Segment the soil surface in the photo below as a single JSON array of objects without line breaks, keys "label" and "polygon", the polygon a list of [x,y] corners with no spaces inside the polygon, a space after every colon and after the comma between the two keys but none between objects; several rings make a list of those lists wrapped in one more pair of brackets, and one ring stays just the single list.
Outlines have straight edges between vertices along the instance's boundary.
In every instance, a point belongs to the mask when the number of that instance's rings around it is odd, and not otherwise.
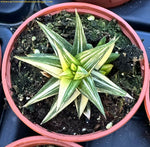
[{"label": "soil surface", "polygon": [[[135,47],[123,33],[115,20],[109,22],[105,20],[96,18],[93,20],[88,20],[89,15],[81,15],[81,19],[83,23],[85,33],[88,42],[96,46],[98,42],[103,36],[107,36],[107,41],[114,37],[114,34],[120,37],[115,46],[114,52],[120,52],[120,57],[113,63],[114,67],[112,71],[108,76],[114,82],[125,90],[135,98],[132,100],[125,97],[118,97],[106,94],[99,94],[105,109],[106,119],[105,119],[96,107],[91,103],[91,118],[89,121],[84,115],[79,119],[77,116],[76,108],[74,103],[71,104],[54,118],[48,122],[42,125],[42,126],[50,131],[54,131],[59,133],[76,135],[77,134],[84,134],[94,132],[98,130],[105,130],[107,125],[111,123],[113,125],[120,121],[132,108],[136,102],[140,93],[142,84],[142,80],[140,67],[138,62],[142,57],[142,51]],[[11,54],[11,76],[12,84],[13,98],[16,104],[22,113],[24,115],[30,120],[34,123],[40,124],[43,119],[46,115],[50,109],[53,99],[53,97],[47,99],[32,105],[26,108],[22,107],[27,101],[35,95],[38,91],[48,80],[48,78],[42,75],[40,70],[30,65],[17,60],[13,58],[16,55],[23,56],[34,52],[35,49],[37,49],[42,53],[53,53],[53,50],[44,34],[40,29],[35,20],[30,22],[26,28],[21,34],[15,44],[14,49]],[[37,18],[37,20],[45,24],[51,28],[65,38],[71,43],[73,43],[74,36],[75,30],[75,15],[64,11],[51,17],[50,15]]]}]

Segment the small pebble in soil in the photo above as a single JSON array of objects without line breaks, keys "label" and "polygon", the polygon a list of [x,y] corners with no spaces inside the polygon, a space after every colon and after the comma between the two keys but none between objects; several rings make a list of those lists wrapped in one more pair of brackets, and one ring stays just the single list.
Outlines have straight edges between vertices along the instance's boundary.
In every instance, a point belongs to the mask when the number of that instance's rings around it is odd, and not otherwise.
[{"label": "small pebble in soil", "polygon": [[82,128],[82,132],[85,132],[87,129],[86,128]]},{"label": "small pebble in soil", "polygon": [[91,15],[86,19],[91,20],[95,20],[95,17],[92,15]]},{"label": "small pebble in soil", "polygon": [[18,95],[19,101],[23,101],[24,98],[22,94],[20,94]]},{"label": "small pebble in soil", "polygon": [[124,76],[124,73],[121,73],[122,76]]},{"label": "small pebble in soil", "polygon": [[32,38],[32,41],[35,41],[36,39],[36,37],[34,35]]},{"label": "small pebble in soil", "polygon": [[113,125],[113,124],[114,123],[110,122],[106,125],[106,129],[110,129]]},{"label": "small pebble in soil", "polygon": [[22,42],[23,45],[26,41],[26,39],[23,39]]},{"label": "small pebble in soil", "polygon": [[123,53],[124,57],[126,57],[126,53]]},{"label": "small pebble in soil", "polygon": [[31,97],[26,97],[26,100],[29,100],[30,98]]},{"label": "small pebble in soil", "polygon": [[101,116],[100,116],[97,118],[98,122],[101,118]]},{"label": "small pebble in soil", "polygon": [[41,52],[37,49],[35,49],[33,50],[34,54],[39,54]]},{"label": "small pebble in soil", "polygon": [[89,120],[86,120],[87,125],[89,122]]}]

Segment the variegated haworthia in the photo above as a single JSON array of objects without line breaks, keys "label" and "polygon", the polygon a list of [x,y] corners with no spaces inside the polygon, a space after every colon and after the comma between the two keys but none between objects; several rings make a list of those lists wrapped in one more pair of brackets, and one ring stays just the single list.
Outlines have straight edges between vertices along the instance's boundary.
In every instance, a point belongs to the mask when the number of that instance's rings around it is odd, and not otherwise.
[{"label": "variegated haworthia", "polygon": [[[110,62],[118,57],[118,55],[115,55],[112,51],[118,38],[115,37],[107,43],[105,37],[100,40],[96,47],[93,47],[87,43],[83,28],[82,23],[78,14],[76,10],[76,25],[74,41],[73,45],[66,40],[58,34],[40,22],[37,22],[40,27],[44,33],[47,37],[56,55],[36,53],[38,54],[30,54],[24,57],[16,56],[14,57],[17,59],[32,65],[46,72],[52,76],[46,84],[40,89],[38,93],[27,102],[23,107],[26,107],[40,101],[50,97],[56,95],[56,99],[50,110],[41,123],[45,123],[54,117],[71,103],[72,103],[74,100],[78,114],[79,119],[83,113],[90,120],[90,102],[92,102],[97,108],[105,117],[105,112],[98,92],[111,94],[119,96],[124,96],[132,98],[129,94],[107,78],[105,75],[111,70],[112,66]],[[91,47],[91,49],[88,48]]]}]

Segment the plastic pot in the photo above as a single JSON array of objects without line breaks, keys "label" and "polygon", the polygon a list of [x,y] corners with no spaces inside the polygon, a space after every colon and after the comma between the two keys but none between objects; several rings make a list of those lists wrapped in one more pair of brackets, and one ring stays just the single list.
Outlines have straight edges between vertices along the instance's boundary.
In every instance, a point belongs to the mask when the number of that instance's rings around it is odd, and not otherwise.
[{"label": "plastic pot", "polygon": [[2,54],[1,47],[1,43],[0,46],[0,72],[1,70],[2,58]]},{"label": "plastic pot", "polygon": [[[121,127],[131,119],[131,118],[136,112],[140,106],[143,100],[145,95],[148,82],[148,76],[147,74],[149,69],[147,55],[141,40],[136,33],[127,22],[117,15],[110,11],[104,8],[94,5],[86,3],[83,3],[71,2],[69,3],[64,3],[52,6],[44,9],[36,13],[27,19],[16,31],[10,40],[7,46],[4,57],[3,61],[2,72],[2,79],[4,91],[9,104],[18,117],[30,128],[38,133],[42,135],[61,140],[77,142],[81,142],[88,141],[100,138],[105,136],[115,131]],[[110,129],[102,131],[98,131],[96,132],[83,135],[66,135],[48,131],[39,125],[35,124],[30,121],[24,116],[22,114],[17,107],[14,102],[11,95],[12,94],[10,88],[11,88],[10,67],[11,67],[10,60],[10,56],[11,52],[13,49],[14,43],[17,38],[24,29],[29,22],[35,18],[44,15],[49,14],[53,14],[51,15],[58,13],[62,10],[66,10],[70,12],[74,12],[75,10],[76,9],[77,9],[79,13],[88,13],[96,16],[97,17],[101,17],[107,20],[116,19],[125,35],[131,40],[131,42],[137,46],[143,51],[144,59],[141,63],[141,67],[144,79],[143,82],[143,86],[138,100],[129,113],[119,122],[110,128]]]},{"label": "plastic pot", "polygon": [[28,137],[15,141],[12,143],[6,146],[7,147],[30,147],[42,145],[56,145],[62,147],[83,147],[75,143],[71,142],[60,141],[60,140],[50,138],[42,136],[31,136],[33,137]]},{"label": "plastic pot", "polygon": [[149,80],[147,89],[144,103],[146,112],[147,114],[147,116],[150,122],[150,82],[149,84],[150,80],[150,69],[149,71],[149,76],[148,74]]},{"label": "plastic pot", "polygon": [[123,4],[131,0],[73,0],[76,2],[84,2],[93,4],[101,6],[106,8],[110,8],[118,6]]}]

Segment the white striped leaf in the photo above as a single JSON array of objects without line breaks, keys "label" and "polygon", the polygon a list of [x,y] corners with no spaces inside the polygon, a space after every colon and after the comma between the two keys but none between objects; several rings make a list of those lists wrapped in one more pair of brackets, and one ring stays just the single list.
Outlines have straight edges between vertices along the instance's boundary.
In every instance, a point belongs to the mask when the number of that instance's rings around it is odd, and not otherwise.
[{"label": "white striped leaf", "polygon": [[66,69],[70,68],[72,63],[76,65],[80,65],[79,61],[69,53],[66,49],[61,46],[56,42],[55,43],[56,49],[58,53],[58,54],[61,64],[63,71],[68,70]]},{"label": "white striped leaf", "polygon": [[89,74],[85,69],[80,66],[79,67],[78,65],[77,70],[75,74],[74,79],[75,80],[83,79],[83,78],[88,76]]},{"label": "white striped leaf", "polygon": [[84,112],[88,102],[88,98],[83,95],[80,96],[80,97],[75,100],[76,109],[77,111],[79,119],[83,113]]},{"label": "white striped leaf", "polygon": [[47,122],[53,118],[64,109],[76,99],[80,94],[81,93],[77,90],[75,90],[75,91],[70,98],[66,101],[64,102],[66,103],[62,103],[59,109],[57,111],[57,100],[54,102],[50,110],[43,120],[41,124],[43,124]]},{"label": "white striped leaf", "polygon": [[99,68],[106,62],[106,61],[109,57],[112,52],[113,49],[116,41],[118,40],[116,39],[112,39],[111,41],[104,45],[99,46],[89,50],[84,51],[75,56],[77,60],[79,60],[83,68],[89,72],[94,68],[95,68],[96,65],[98,69]]},{"label": "white striped leaf", "polygon": [[60,79],[63,78],[69,79],[73,79],[74,77],[74,75],[73,75],[71,70],[69,68],[67,69],[63,72],[60,74]]},{"label": "white striped leaf", "polygon": [[59,58],[56,56],[41,54],[32,54],[30,55],[26,56],[28,57],[13,56],[17,59],[32,65],[33,66],[34,66],[44,71],[53,76],[57,78],[59,78],[61,73],[63,72],[60,64]]},{"label": "white striped leaf", "polygon": [[38,24],[44,33],[47,37],[54,50],[56,54],[57,55],[58,55],[57,52],[54,42],[58,42],[56,43],[58,44],[69,51],[70,53],[72,50],[72,46],[67,40],[62,37],[57,33],[52,30],[48,27],[40,22],[37,21]]},{"label": "white striped leaf", "polygon": [[88,102],[86,107],[83,113],[90,121],[91,113],[91,107],[89,102]]},{"label": "white striped leaf", "polygon": [[90,77],[87,77],[83,79],[82,80],[79,86],[78,85],[78,89],[81,93],[82,94],[90,100],[88,101],[90,101],[98,108],[101,113],[105,116],[105,114],[102,102],[101,101],[100,97],[95,86],[93,79],[89,76]]},{"label": "white striped leaf", "polygon": [[59,93],[57,103],[57,110],[60,108],[61,104],[66,102],[71,96],[74,92],[75,90],[81,82],[81,80],[72,80],[64,78],[63,77],[60,81]]},{"label": "white striped leaf", "polygon": [[107,47],[106,51],[102,57],[99,61],[97,65],[95,67],[96,70],[99,70],[102,66],[109,58],[112,53],[113,49],[115,45],[115,42],[119,39],[117,38],[116,40],[115,36],[111,41],[106,44],[103,45],[101,46],[105,46],[106,45]]},{"label": "white striped leaf", "polygon": [[55,95],[58,94],[59,90],[59,85],[60,81],[57,79],[53,77],[51,78],[50,78],[48,82],[39,90],[37,94],[28,101],[24,106],[25,107],[26,107],[33,104],[43,100],[47,98]]},{"label": "white striped leaf", "polygon": [[75,12],[76,16],[76,25],[75,36],[73,46],[72,55],[77,55],[77,54],[82,52],[87,49],[87,42],[84,32],[83,28],[82,23],[78,14],[76,10]]},{"label": "white striped leaf", "polygon": [[93,70],[92,73],[91,73],[95,84],[98,89],[98,91],[102,93],[106,93],[118,96],[122,96],[131,98],[132,100],[132,97],[125,91],[110,80],[105,76],[102,74],[98,72]]}]

